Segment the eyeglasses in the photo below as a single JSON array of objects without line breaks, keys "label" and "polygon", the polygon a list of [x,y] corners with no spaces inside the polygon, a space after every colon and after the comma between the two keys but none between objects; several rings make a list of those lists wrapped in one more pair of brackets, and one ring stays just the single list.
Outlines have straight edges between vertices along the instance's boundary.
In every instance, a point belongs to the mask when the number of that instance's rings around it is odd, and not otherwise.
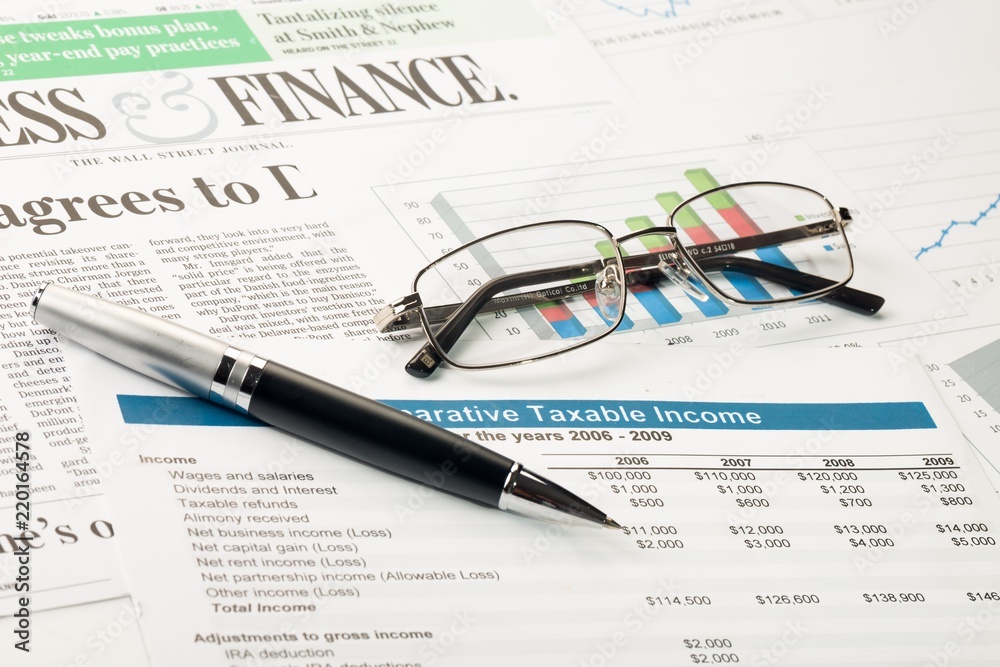
[{"label": "eyeglasses", "polygon": [[[818,299],[866,314],[876,313],[884,303],[883,297],[846,287],[855,269],[844,227],[852,220],[846,208],[837,209],[821,194],[804,186],[762,181],[712,188],[686,200],[659,203],[672,207],[666,226],[656,227],[647,216],[626,219],[630,233],[616,237],[600,224],[572,220],[535,223],[493,233],[448,252],[415,274],[411,293],[386,305],[374,318],[381,333],[421,327],[428,341],[406,365],[408,374],[426,378],[442,363],[465,369],[493,368],[535,361],[593,343],[616,330],[673,324],[686,317],[726,315],[730,306],[771,306]],[[637,304],[625,306],[629,292]]]}]

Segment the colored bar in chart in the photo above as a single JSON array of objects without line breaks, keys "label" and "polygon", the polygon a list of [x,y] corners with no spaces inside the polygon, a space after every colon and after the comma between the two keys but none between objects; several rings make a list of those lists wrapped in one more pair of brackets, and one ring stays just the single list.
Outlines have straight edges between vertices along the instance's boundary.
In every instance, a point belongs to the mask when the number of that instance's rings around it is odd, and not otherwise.
[{"label": "colored bar in chart", "polygon": [[[723,191],[708,195],[707,199],[713,208],[739,236],[744,237],[762,233],[760,227],[728,193]],[[685,170],[685,176],[699,192],[705,192],[720,185],[716,178],[705,168]],[[770,263],[793,269],[797,268],[778,248],[763,248],[756,251],[760,258]]]},{"label": "colored bar in chart", "polygon": [[[719,240],[715,234],[690,207],[686,207],[674,217],[675,226],[680,227],[695,245],[712,243]],[[666,192],[655,195],[655,199],[668,214],[673,212],[684,199],[677,192]]]},{"label": "colored bar in chart", "polygon": [[[730,272],[722,272],[729,282],[745,300],[754,301],[768,300],[772,298],[756,278],[742,274]],[[696,240],[697,236],[690,234],[691,229],[703,230],[711,235],[711,240],[706,242],[714,242],[719,240],[715,234],[695,211],[690,207],[685,207],[680,213],[682,214],[674,217],[676,222],[682,217],[688,226],[684,228],[696,245],[704,242]],[[696,235],[701,236],[705,233],[698,231]],[[695,301],[699,306],[705,302]],[[675,193],[665,193],[670,195],[680,196]],[[658,202],[660,197],[665,195],[658,195]],[[643,237],[644,244],[647,237]],[[656,250],[650,248],[651,252]],[[633,227],[637,229],[642,227]]]},{"label": "colored bar in chart", "polygon": [[[711,205],[739,236],[748,236],[763,233],[759,227],[727,192],[723,191],[708,195],[707,199]],[[720,186],[720,184],[710,172],[704,168],[685,170],[685,176],[700,193]]]},{"label": "colored bar in chart", "polygon": [[[709,297],[706,301],[701,301],[685,294],[697,308],[707,317],[723,316],[730,310],[723,302],[713,295],[696,280],[693,280],[699,289]],[[652,234],[639,237],[643,244],[650,253],[668,252],[672,249],[665,236]],[[652,228],[654,224],[646,215],[627,218],[626,223],[630,230],[635,231]],[[671,305],[659,290],[649,288],[661,297],[668,307],[676,313],[678,319],[660,323],[665,324],[671,321],[679,321],[680,313]],[[699,224],[703,224],[700,219],[695,216]],[[659,322],[655,315],[654,319]]]},{"label": "colored bar in chart", "polygon": [[566,305],[553,302],[536,305],[537,310],[543,316],[559,337],[564,339],[582,336],[586,333],[586,328]]}]

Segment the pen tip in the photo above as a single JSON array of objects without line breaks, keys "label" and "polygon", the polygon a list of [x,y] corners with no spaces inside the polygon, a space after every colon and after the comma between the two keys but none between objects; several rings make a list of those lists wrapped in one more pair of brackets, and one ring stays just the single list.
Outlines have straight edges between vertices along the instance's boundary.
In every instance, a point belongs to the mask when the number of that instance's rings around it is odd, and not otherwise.
[{"label": "pen tip", "polygon": [[604,527],[614,529],[621,530],[622,526],[610,517],[605,517],[604,522]]}]

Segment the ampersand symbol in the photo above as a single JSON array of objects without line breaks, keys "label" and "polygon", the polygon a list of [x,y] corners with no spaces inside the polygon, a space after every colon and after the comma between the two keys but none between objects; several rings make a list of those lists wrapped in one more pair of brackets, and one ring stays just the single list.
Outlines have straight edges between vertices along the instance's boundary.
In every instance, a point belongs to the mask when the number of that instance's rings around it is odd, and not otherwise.
[{"label": "ampersand symbol", "polygon": [[[152,101],[145,92],[132,91],[116,95],[113,99],[114,108],[127,117],[126,127],[134,137],[152,143],[165,143],[175,141],[191,141],[204,138],[212,134],[218,126],[218,119],[213,109],[206,103],[189,93],[193,88],[192,82],[184,75],[178,72],[169,71],[162,74],[164,80],[178,80],[181,86],[165,91]],[[174,128],[177,134],[168,136],[151,131]]]}]

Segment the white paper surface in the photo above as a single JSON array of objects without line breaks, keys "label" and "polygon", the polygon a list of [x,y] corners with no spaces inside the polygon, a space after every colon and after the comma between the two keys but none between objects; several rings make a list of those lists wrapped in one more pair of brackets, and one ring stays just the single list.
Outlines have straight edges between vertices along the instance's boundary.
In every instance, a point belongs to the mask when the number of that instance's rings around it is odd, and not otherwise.
[{"label": "white paper surface", "polygon": [[[877,350],[752,350],[728,360],[713,352],[601,344],[533,366],[492,373],[447,372],[431,383],[405,377],[392,347],[285,345],[272,341],[262,352],[383,400],[394,401],[521,461],[594,502],[627,528],[623,531],[568,529],[485,509],[361,466],[269,428],[167,425],[164,421],[189,420],[160,387],[84,352],[71,358],[82,373],[105,373],[111,389],[92,394],[93,429],[122,446],[113,452],[120,462],[109,482],[117,536],[151,664],[263,665],[358,664],[606,664],[820,664],[923,665],[934,655],[948,655],[959,664],[991,664],[1000,639],[989,622],[997,607],[997,497],[918,364],[893,367],[887,354]],[[132,401],[149,408],[147,423],[122,424],[119,394],[147,395]]]},{"label": "white paper surface", "polygon": [[[274,17],[322,9],[332,16],[374,7],[365,2],[171,5],[64,2],[56,8],[9,2],[0,13],[0,25],[19,24],[30,35],[73,34],[55,25],[78,20],[80,30],[155,12],[162,27],[184,12],[239,9],[273,61],[158,69],[146,51],[137,70],[95,75],[67,66],[54,78],[22,78],[23,65],[108,41],[24,36],[5,43],[0,74],[0,164],[4,185],[0,259],[0,407],[2,479],[0,505],[10,516],[0,529],[0,616],[17,608],[14,549],[35,532],[33,609],[112,598],[124,594],[100,487],[116,468],[105,441],[94,441],[75,404],[96,379],[66,373],[61,342],[30,322],[26,305],[38,282],[55,278],[228,337],[370,337],[369,312],[407,289],[413,271],[454,243],[430,237],[419,218],[429,217],[432,234],[453,234],[438,210],[457,212],[462,226],[484,205],[509,220],[572,215],[618,225],[626,214],[664,215],[653,199],[663,183],[684,185],[683,170],[703,166],[724,180],[767,177],[808,182],[856,212],[857,285],[889,298],[879,318],[861,318],[821,305],[720,319],[691,317],[676,326],[615,339],[717,347],[722,359],[755,346],[892,346],[900,359],[938,366],[931,376],[989,469],[997,467],[995,407],[950,363],[964,356],[991,360],[998,312],[997,172],[999,98],[987,83],[995,52],[993,7],[967,0],[913,3],[812,0],[753,2],[443,2],[417,12],[419,20],[455,23],[401,33],[379,22],[380,38],[351,37],[365,18],[308,23],[331,31],[309,52],[293,23],[277,24]],[[473,93],[452,75],[432,79],[434,89],[496,100],[451,108],[447,101],[427,108],[389,85],[384,91],[405,110],[384,114],[333,85],[337,72],[377,93],[364,68],[412,64],[431,77],[451,56]],[[307,313],[289,314],[245,266],[266,255],[267,273],[300,271],[312,294]],[[11,440],[17,428],[31,429],[33,508],[29,533],[17,528]],[[280,82],[279,71],[309,82],[310,69],[331,89],[342,113]],[[485,194],[517,185],[517,199],[499,206]],[[525,111],[554,117],[538,123],[502,122]],[[57,204],[53,215],[23,207],[47,198]],[[634,97],[647,109],[646,120],[622,123],[635,109]],[[631,173],[653,174],[656,185],[634,187]],[[947,651],[928,655],[928,661],[957,659]],[[281,88],[276,98],[266,95],[266,80]],[[210,303],[228,286],[227,303]]]}]

